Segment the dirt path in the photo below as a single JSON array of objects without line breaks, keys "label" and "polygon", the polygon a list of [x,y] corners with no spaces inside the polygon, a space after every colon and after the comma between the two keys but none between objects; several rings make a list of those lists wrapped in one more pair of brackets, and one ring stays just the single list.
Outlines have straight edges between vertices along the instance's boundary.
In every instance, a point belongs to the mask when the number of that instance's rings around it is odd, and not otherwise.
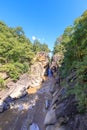
[{"label": "dirt path", "polygon": [[25,97],[21,99],[15,101],[15,104],[12,109],[11,109],[0,114],[0,130],[29,130],[29,128],[30,124],[35,123],[38,125],[40,130],[45,130],[44,123],[44,119],[47,112],[47,110],[45,108],[45,103],[46,99],[51,99],[51,94],[50,96],[49,90],[52,85],[55,81],[54,82],[54,78],[51,78],[47,80],[41,85],[41,87],[37,89],[33,88],[32,90],[32,88],[28,90],[29,95],[28,95]]}]

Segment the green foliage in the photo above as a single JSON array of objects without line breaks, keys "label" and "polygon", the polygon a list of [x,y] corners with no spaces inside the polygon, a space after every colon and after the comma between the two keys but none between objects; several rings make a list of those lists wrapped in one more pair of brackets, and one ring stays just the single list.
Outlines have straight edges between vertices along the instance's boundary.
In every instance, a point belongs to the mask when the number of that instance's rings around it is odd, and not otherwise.
[{"label": "green foliage", "polygon": [[42,43],[44,44],[41,44],[41,51],[43,51],[49,53],[50,51],[50,49],[49,49],[47,44],[46,43]]},{"label": "green foliage", "polygon": [[70,90],[70,86],[69,88],[68,86],[70,93],[74,93],[78,102],[79,105],[78,108],[79,111],[82,112],[87,109],[87,11],[85,11],[81,16],[74,21],[74,25],[72,26],[67,27],[64,32],[60,41],[58,43],[56,40],[56,43],[54,47],[54,54],[57,53],[63,53],[64,57],[62,65],[60,69],[62,77],[65,78],[71,74],[72,72],[73,74],[73,69],[76,72],[76,76],[77,78],[75,82],[72,78],[71,80],[72,84],[74,84],[73,90]]},{"label": "green foliage", "polygon": [[0,89],[4,88],[5,86],[4,78],[3,80],[0,76]]},{"label": "green foliage", "polygon": [[36,39],[33,44],[33,50],[37,55],[37,52],[39,52],[43,51],[49,53],[50,51],[50,49],[49,49],[47,44],[44,43],[42,44]]},{"label": "green foliage", "polygon": [[19,78],[20,74],[21,74],[28,71],[30,65],[32,64],[34,56],[35,56],[35,52],[33,52],[33,44],[29,41],[31,40],[27,39],[22,28],[21,27],[11,28],[7,26],[4,22],[0,22],[0,61],[1,65],[0,69],[1,73],[3,71],[7,72],[10,77],[14,80],[17,80]]},{"label": "green foliage", "polygon": [[9,76],[10,77],[15,81],[19,78],[20,74],[27,72],[29,70],[29,66],[28,63],[24,63],[24,64],[17,62],[13,63],[8,63],[0,67],[0,72],[7,72],[7,73]]}]

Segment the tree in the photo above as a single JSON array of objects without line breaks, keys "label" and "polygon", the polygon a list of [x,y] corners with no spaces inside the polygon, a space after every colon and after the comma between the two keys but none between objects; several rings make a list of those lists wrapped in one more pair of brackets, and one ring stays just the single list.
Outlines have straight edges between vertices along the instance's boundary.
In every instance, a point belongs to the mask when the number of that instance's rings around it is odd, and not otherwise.
[{"label": "tree", "polygon": [[41,43],[36,39],[33,44],[33,49],[35,53],[42,51],[49,53],[50,51],[50,49],[49,49],[47,44],[45,43],[41,44],[43,43]]},{"label": "tree", "polygon": [[3,71],[7,72],[7,73],[12,79],[16,80],[20,75],[21,74],[26,71],[27,72],[29,67],[32,63],[33,62],[33,58],[35,54],[33,51],[33,45],[28,38],[27,39],[22,28],[20,27],[12,28],[7,26],[4,22],[0,22],[0,61],[1,65],[0,68],[0,72],[4,72]]},{"label": "tree", "polygon": [[41,50],[48,53],[50,52],[50,49],[49,49],[47,44],[45,43],[44,42],[41,46]]}]

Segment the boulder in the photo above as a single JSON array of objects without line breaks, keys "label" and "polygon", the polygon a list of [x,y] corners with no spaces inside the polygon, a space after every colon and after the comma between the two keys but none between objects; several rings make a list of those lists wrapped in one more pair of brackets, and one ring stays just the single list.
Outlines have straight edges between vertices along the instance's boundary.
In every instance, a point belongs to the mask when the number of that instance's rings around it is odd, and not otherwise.
[{"label": "boulder", "polygon": [[66,96],[66,88],[61,88],[61,89],[57,91],[56,95],[54,96],[52,101],[52,105],[57,102],[60,102],[62,98]]},{"label": "boulder", "polygon": [[28,130],[40,130],[37,124],[36,123],[32,123],[34,124],[30,125],[30,129]]},{"label": "boulder", "polygon": [[10,105],[9,104],[4,102],[5,101],[0,100],[0,113],[10,108]]},{"label": "boulder", "polygon": [[[11,91],[9,95],[10,95],[10,97],[13,99],[15,98],[19,98],[25,96],[27,94],[27,89],[30,86],[30,82],[29,82],[29,75],[26,73],[21,76],[20,79],[16,83],[13,83],[11,86],[10,85],[8,86],[9,88],[14,88],[13,91]],[[10,87],[9,86],[10,86]]]},{"label": "boulder", "polygon": [[53,83],[50,87],[49,91],[51,92],[49,93],[54,93],[56,89],[56,85],[54,84]]},{"label": "boulder", "polygon": [[54,125],[50,125],[46,127],[46,130],[55,130],[55,126]]},{"label": "boulder", "polygon": [[54,125],[50,125],[46,127],[46,130],[69,130],[67,129],[63,126],[59,126],[61,127]]},{"label": "boulder", "polygon": [[44,123],[46,125],[50,125],[55,124],[56,120],[56,116],[55,111],[51,109],[51,110],[48,111],[45,118]]},{"label": "boulder", "polygon": [[53,130],[69,130],[65,128],[66,127],[61,126],[59,127],[55,127],[55,129]]},{"label": "boulder", "polygon": [[11,98],[16,99],[14,98],[19,98],[25,96],[27,93],[26,89],[24,85],[19,85],[19,86],[15,88],[15,89],[10,95]]},{"label": "boulder", "polygon": [[77,114],[77,102],[75,101],[75,97],[72,95],[62,100],[61,103],[57,104],[59,105],[57,106],[55,111],[57,119],[59,119],[61,117],[69,117],[69,118],[76,114]]}]

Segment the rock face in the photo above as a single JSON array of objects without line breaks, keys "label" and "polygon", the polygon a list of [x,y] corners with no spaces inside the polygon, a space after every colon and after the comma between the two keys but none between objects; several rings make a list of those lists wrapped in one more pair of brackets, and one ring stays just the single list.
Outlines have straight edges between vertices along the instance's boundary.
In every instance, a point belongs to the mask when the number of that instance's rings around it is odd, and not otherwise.
[{"label": "rock face", "polygon": [[[43,79],[44,71],[45,73],[45,68],[44,68],[48,63],[48,56],[45,52],[41,52],[36,55],[34,64],[31,67],[30,74],[26,73],[20,76],[19,80],[15,83],[12,81],[11,81],[6,84],[7,88],[3,90],[0,91],[0,112],[3,112],[6,108],[7,110],[9,105],[10,107],[10,102],[5,101],[8,99],[9,96],[11,99],[14,99],[22,97],[26,95],[27,93],[27,89],[30,87],[36,87],[40,85]],[[8,77],[9,76],[5,73],[2,74],[1,72],[0,75],[3,79],[7,79]]]},{"label": "rock face", "polygon": [[56,54],[53,56],[52,63],[51,67],[55,66],[55,67],[59,66],[57,67],[61,66],[62,61],[64,57],[62,53],[57,53],[59,54]]},{"label": "rock face", "polygon": [[31,67],[31,76],[30,74],[31,81],[31,85],[29,86],[34,87],[35,87],[39,85],[42,81],[45,71],[45,66],[49,63],[48,58],[48,57],[47,53],[43,52],[39,52],[39,54],[38,52],[35,58],[35,62]]},{"label": "rock face", "polygon": [[66,96],[67,89],[63,87],[60,87],[58,84],[57,80],[55,79],[56,80],[55,84],[50,91],[50,92],[52,95],[52,99],[51,104],[49,110],[46,115],[44,122],[45,126],[46,126],[46,130],[87,130],[87,113],[83,114],[79,114],[78,110],[77,109],[77,105],[78,105],[74,95],[72,95]]},{"label": "rock face", "polygon": [[35,58],[35,60],[41,63],[42,63],[43,66],[46,66],[48,63],[49,62],[48,59],[49,58],[47,53],[45,52],[38,52]]},{"label": "rock face", "polygon": [[30,85],[31,87],[35,87],[39,85],[41,83],[44,73],[45,70],[44,69],[43,65],[39,62],[35,62],[34,65],[31,66],[31,73],[30,77],[31,81],[30,79]]}]

